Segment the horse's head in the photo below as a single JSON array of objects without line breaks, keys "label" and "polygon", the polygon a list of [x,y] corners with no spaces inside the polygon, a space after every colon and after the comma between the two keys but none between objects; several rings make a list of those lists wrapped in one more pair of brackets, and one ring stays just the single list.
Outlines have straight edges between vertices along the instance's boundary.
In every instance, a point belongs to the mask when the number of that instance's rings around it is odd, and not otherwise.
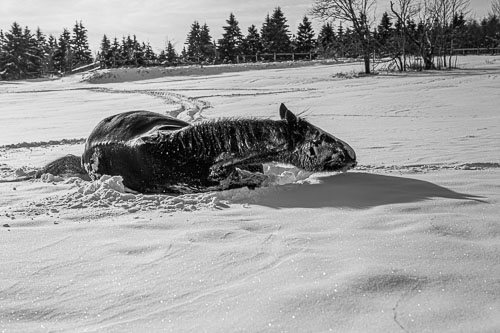
[{"label": "horse's head", "polygon": [[290,139],[290,144],[289,148],[290,154],[290,162],[294,165],[308,171],[320,172],[321,171],[344,171],[357,165],[355,151],[345,142],[302,119],[296,116],[281,103],[280,110],[280,118],[285,121],[289,127]]}]

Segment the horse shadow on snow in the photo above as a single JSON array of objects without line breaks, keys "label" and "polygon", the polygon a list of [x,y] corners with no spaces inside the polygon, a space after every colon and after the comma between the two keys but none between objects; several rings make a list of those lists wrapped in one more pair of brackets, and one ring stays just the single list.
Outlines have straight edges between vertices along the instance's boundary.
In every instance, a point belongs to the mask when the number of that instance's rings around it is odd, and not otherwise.
[{"label": "horse shadow on snow", "polygon": [[278,193],[274,191],[262,194],[256,197],[255,204],[276,208],[320,208],[324,207],[364,209],[385,205],[403,203],[411,203],[438,198],[468,200],[485,203],[481,198],[482,197],[456,192],[430,182],[410,178],[364,173],[343,173],[320,178],[320,183],[307,185],[299,184],[290,184],[282,186]]}]

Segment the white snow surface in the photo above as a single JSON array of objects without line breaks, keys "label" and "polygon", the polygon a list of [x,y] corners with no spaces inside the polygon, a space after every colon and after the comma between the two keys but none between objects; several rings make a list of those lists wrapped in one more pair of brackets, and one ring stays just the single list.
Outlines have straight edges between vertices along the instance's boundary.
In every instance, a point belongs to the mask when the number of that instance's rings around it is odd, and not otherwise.
[{"label": "white snow surface", "polygon": [[[470,56],[459,58],[459,70],[357,76],[362,65],[329,63],[235,66],[109,70],[51,80],[0,82],[0,332],[496,332],[500,331],[500,91],[500,56]],[[223,117],[253,117],[277,119],[281,101],[314,124],[349,143],[357,152],[359,167],[344,174],[309,174],[285,165],[266,164],[267,186],[253,190],[245,189],[174,196],[127,193],[120,177],[105,176],[94,182],[45,174],[40,180],[25,180],[39,167],[67,153],[82,153],[85,138],[103,117],[130,110],[152,110],[193,122]]]}]

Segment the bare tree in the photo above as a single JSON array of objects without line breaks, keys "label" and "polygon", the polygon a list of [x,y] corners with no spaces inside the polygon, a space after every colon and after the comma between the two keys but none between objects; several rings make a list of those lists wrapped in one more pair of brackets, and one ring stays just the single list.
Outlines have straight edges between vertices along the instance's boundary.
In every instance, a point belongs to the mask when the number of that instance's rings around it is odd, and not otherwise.
[{"label": "bare tree", "polygon": [[370,74],[370,52],[371,48],[370,37],[370,24],[369,20],[373,15],[375,0],[315,0],[312,8],[310,14],[315,17],[325,21],[336,20],[342,22],[347,22],[351,24],[354,32],[358,39],[362,49],[365,69],[365,73]]},{"label": "bare tree", "polygon": [[414,0],[397,0],[396,5],[391,1],[391,10],[401,26],[400,31],[400,35],[399,37],[401,50],[400,65],[400,69],[405,72],[407,68],[407,56],[406,54],[408,34],[408,29],[407,24],[415,20],[415,18],[421,10],[421,5]]},{"label": "bare tree", "polygon": [[[424,64],[424,69],[435,69],[434,58],[435,43],[431,35],[433,21],[428,17],[427,2],[422,3],[411,0],[401,0],[397,9],[393,1],[390,2],[391,10],[394,15],[402,25],[402,29],[406,37],[418,50],[418,52]],[[410,29],[408,25],[413,22],[413,19],[418,17],[419,23],[419,32],[416,34]]]},{"label": "bare tree", "polygon": [[427,11],[426,15],[433,23],[437,40],[435,41],[439,49],[438,52],[442,59],[445,67],[447,63],[447,54],[450,54],[450,66],[451,64],[451,54],[453,53],[454,41],[454,32],[453,19],[460,14],[464,15],[468,13],[469,9],[470,0],[427,0],[425,7]]},{"label": "bare tree", "polygon": [[498,18],[500,18],[500,0],[492,0],[491,8],[492,10],[490,14],[490,15],[495,16]]}]

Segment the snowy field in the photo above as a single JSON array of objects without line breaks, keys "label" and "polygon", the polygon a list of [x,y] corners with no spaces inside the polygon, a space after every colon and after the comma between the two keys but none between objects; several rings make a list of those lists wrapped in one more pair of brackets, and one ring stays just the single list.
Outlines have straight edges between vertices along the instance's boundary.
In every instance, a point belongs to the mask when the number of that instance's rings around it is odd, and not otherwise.
[{"label": "snowy field", "polygon": [[[462,332],[500,332],[500,56],[460,57],[460,70],[367,76],[350,75],[361,70],[361,65],[343,64],[287,65],[260,67],[116,70],[43,81],[0,82],[0,332]],[[102,117],[130,110],[151,110],[193,121],[224,117],[259,117],[277,119],[281,101],[313,123],[350,144],[356,150],[359,166],[345,174],[308,174],[280,165],[268,165],[265,172],[274,180],[268,187],[176,196],[126,194],[119,179],[111,178],[91,183],[74,178],[62,179],[45,174],[41,180],[10,181],[23,177],[61,155],[82,153],[84,140]]]}]

